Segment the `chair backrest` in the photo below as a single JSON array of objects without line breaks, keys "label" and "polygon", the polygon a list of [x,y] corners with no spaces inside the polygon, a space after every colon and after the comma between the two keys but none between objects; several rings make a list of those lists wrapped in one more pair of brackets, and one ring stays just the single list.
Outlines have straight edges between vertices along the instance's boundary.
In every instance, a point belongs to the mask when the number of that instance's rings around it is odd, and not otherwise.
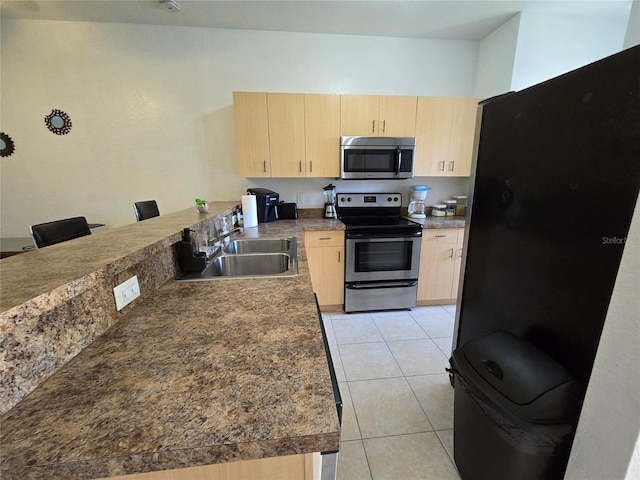
[{"label": "chair backrest", "polygon": [[155,200],[150,200],[146,201],[134,202],[134,211],[138,222],[144,220],[154,217],[160,216],[159,210],[157,204]]},{"label": "chair backrest", "polygon": [[66,219],[29,226],[31,235],[37,248],[41,248],[91,234],[87,221],[85,217],[75,217]]}]

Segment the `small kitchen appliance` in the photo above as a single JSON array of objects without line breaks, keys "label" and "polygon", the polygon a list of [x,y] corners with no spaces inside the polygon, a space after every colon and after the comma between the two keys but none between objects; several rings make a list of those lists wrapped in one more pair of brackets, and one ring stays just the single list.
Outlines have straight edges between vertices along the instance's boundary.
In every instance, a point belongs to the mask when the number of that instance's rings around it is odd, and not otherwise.
[{"label": "small kitchen appliance", "polygon": [[256,196],[257,211],[258,223],[264,223],[269,222],[279,219],[278,214],[279,194],[270,190],[262,188],[251,188],[247,190],[247,194]]},{"label": "small kitchen appliance", "polygon": [[424,202],[431,187],[426,186],[422,185],[412,185],[410,189],[411,200],[408,206],[408,211],[409,217],[414,218],[426,218],[426,207]]},{"label": "small kitchen appliance", "polygon": [[325,209],[324,218],[337,218],[336,209],[336,194],[335,187],[332,183],[323,188],[323,192],[325,204]]},{"label": "small kitchen appliance", "polygon": [[297,219],[298,215],[297,204],[289,202],[281,202],[278,206],[278,218],[282,220],[291,219]]},{"label": "small kitchen appliance", "polygon": [[341,141],[341,179],[405,179],[414,177],[414,161],[416,141],[415,137],[382,137],[342,136]]}]

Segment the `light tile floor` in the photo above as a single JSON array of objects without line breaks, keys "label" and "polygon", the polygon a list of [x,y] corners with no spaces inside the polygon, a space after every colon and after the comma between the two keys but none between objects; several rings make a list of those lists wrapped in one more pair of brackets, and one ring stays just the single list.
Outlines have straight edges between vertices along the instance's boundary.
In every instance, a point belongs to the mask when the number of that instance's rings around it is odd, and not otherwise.
[{"label": "light tile floor", "polygon": [[450,355],[455,313],[455,305],[415,307],[410,311],[360,313],[356,314],[322,313],[344,405],[341,450],[338,457],[338,480],[416,480],[420,479],[461,480],[453,462],[453,392],[446,369]]}]

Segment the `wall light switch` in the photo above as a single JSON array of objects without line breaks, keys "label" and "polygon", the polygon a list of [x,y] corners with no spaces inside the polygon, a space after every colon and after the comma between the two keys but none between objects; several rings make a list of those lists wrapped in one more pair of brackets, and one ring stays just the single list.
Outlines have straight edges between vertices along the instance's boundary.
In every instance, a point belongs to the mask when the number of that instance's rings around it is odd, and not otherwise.
[{"label": "wall light switch", "polygon": [[303,205],[305,202],[305,197],[304,193],[297,193],[296,200],[297,204],[299,205]]},{"label": "wall light switch", "polygon": [[137,276],[133,276],[113,289],[116,305],[118,311],[140,296],[140,289]]}]

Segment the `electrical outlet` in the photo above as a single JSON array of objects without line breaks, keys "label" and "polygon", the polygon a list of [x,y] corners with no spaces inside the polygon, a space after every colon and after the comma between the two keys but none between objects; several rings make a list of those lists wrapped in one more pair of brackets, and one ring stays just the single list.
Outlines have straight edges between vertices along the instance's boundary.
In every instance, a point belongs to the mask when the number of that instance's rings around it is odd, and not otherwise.
[{"label": "electrical outlet", "polygon": [[137,276],[133,276],[113,289],[116,305],[118,311],[140,296],[140,289]]},{"label": "electrical outlet", "polygon": [[304,193],[297,193],[297,197],[296,201],[298,205],[303,205],[305,202],[305,197]]}]

